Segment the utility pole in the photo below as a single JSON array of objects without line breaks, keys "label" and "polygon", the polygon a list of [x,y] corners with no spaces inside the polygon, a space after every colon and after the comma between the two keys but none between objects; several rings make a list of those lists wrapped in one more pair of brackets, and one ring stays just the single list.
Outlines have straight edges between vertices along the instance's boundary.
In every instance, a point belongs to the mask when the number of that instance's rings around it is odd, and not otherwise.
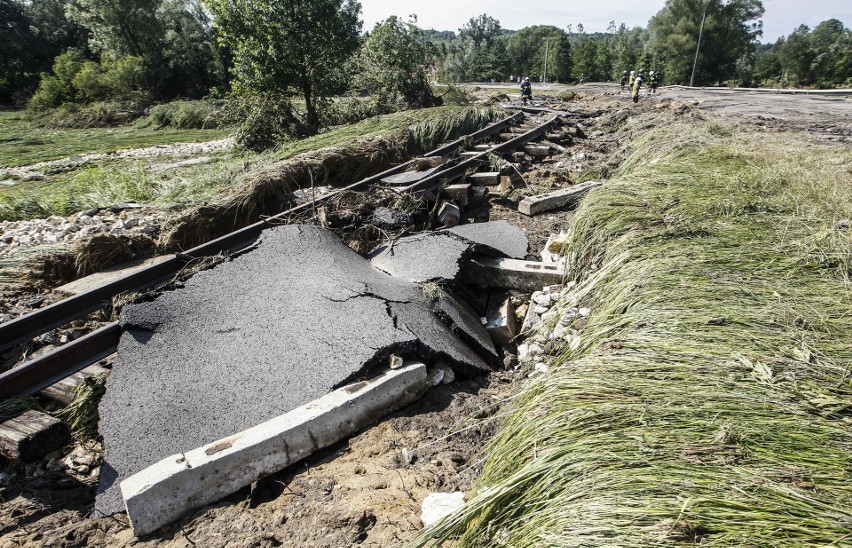
[{"label": "utility pole", "polygon": [[544,68],[544,74],[543,83],[546,83],[547,79],[547,69],[549,53],[549,36],[547,36],[546,39],[546,52]]},{"label": "utility pole", "polygon": [[697,63],[700,49],[701,42],[703,35],[703,31],[705,24],[707,9],[709,5],[709,1],[704,8],[696,50],[693,68],[690,83],[690,87],[694,87],[695,76],[697,67]]}]

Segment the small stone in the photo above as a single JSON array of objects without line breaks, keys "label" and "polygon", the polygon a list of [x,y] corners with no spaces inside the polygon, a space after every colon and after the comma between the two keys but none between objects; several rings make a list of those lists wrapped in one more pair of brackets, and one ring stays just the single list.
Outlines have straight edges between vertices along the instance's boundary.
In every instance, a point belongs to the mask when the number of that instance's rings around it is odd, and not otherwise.
[{"label": "small stone", "polygon": [[440,362],[435,365],[435,367],[443,371],[444,375],[440,383],[445,385],[450,383],[454,381],[456,377],[453,369],[448,365],[442,362]]},{"label": "small stone", "polygon": [[503,362],[505,369],[509,369],[513,368],[518,365],[519,361],[518,356],[508,353],[504,358]]},{"label": "small stone", "polygon": [[542,307],[549,307],[551,304],[551,298],[550,294],[541,293],[533,294],[532,300],[534,303]]},{"label": "small stone", "polygon": [[124,227],[129,229],[138,227],[141,221],[137,218],[131,218],[124,221]]},{"label": "small stone", "polygon": [[537,314],[538,315],[542,315],[546,313],[549,309],[545,306],[538,305],[533,308],[533,313]]},{"label": "small stone", "polygon": [[529,354],[529,345],[526,343],[521,343],[523,344],[518,345],[518,358],[521,360],[525,359]]},{"label": "small stone", "polygon": [[549,371],[549,367],[546,363],[542,362],[540,362],[535,365],[534,370],[538,373],[545,374]]},{"label": "small stone", "polygon": [[578,311],[581,316],[585,317],[589,316],[590,312],[590,308],[586,307],[582,307],[584,308],[580,308],[579,311]]},{"label": "small stone", "polygon": [[427,496],[423,501],[421,505],[421,520],[424,526],[429,526],[437,522],[464,506],[464,492],[455,492],[453,493],[433,493]]},{"label": "small stone", "polygon": [[837,224],[837,229],[847,230],[851,228],[852,228],[852,220],[846,219],[842,219],[844,220],[840,220]]},{"label": "small stone", "polygon": [[413,464],[416,459],[416,455],[415,451],[406,448],[402,448],[402,458],[403,462],[409,465]]},{"label": "small stone", "polygon": [[579,311],[575,308],[571,308],[562,314],[560,321],[560,325],[565,326],[570,326],[579,313]]},{"label": "small stone", "polygon": [[433,387],[438,385],[442,383],[444,376],[444,372],[442,369],[432,368],[427,368],[427,375],[431,386]]},{"label": "small stone", "polygon": [[390,369],[397,369],[403,366],[403,359],[395,354],[391,354],[389,358],[389,365]]}]

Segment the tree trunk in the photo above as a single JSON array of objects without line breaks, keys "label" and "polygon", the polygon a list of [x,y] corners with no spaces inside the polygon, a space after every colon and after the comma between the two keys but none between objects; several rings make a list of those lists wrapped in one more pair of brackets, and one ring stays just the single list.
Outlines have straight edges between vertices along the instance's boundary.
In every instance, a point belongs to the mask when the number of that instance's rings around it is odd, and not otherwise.
[{"label": "tree trunk", "polygon": [[317,113],[312,95],[312,86],[309,79],[305,78],[302,85],[303,95],[306,103],[307,121],[310,133],[313,134],[317,132],[319,124],[318,114]]}]

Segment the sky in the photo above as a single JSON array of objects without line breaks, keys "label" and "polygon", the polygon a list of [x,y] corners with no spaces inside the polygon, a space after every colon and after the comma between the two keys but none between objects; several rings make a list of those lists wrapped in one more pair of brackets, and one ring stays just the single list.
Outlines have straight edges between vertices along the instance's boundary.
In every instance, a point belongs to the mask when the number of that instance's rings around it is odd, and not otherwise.
[{"label": "sky", "polygon": [[[568,25],[582,23],[587,32],[604,32],[612,19],[618,24],[623,22],[630,26],[647,26],[648,20],[665,5],[665,0],[596,0],[591,2],[584,0],[543,0],[531,1],[481,0],[468,1],[450,0],[361,0],[365,30],[371,30],[375,23],[391,15],[405,17],[416,13],[420,28],[456,31],[472,17],[485,13],[499,20],[504,28],[516,30],[526,26],[547,24],[564,28]],[[825,20],[832,18],[840,19],[847,27],[852,26],[852,0],[763,0],[765,9],[763,42],[773,42],[783,35],[787,35],[801,24],[813,27]]]}]

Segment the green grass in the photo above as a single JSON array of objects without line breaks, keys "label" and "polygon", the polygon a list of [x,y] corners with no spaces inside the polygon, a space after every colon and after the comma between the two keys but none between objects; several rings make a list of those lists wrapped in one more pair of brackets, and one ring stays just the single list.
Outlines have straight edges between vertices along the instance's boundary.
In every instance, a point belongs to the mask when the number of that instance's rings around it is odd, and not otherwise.
[{"label": "green grass", "polygon": [[555,345],[556,362],[550,373],[526,389],[491,448],[475,495],[463,510],[417,538],[418,545],[458,537],[462,546],[639,546],[699,543],[709,546],[852,546],[852,231],[835,228],[838,220],[852,217],[851,149],[811,142],[801,135],[744,134],[713,122],[677,122],[645,133],[634,143],[632,153],[610,182],[589,194],[574,219],[566,255],[578,288],[561,306],[584,304],[593,310],[587,325],[572,340]]},{"label": "green grass", "polygon": [[51,129],[34,127],[26,120],[24,111],[0,112],[0,168],[21,166],[88,153],[101,153],[117,150],[146,147],[181,142],[200,142],[218,139],[228,135],[231,130],[215,129],[205,130],[189,129],[185,130],[144,128],[129,126],[112,128],[72,129]]},{"label": "green grass", "polygon": [[59,215],[65,216],[96,207],[103,207],[122,202],[132,201],[168,208],[179,209],[208,200],[230,185],[235,177],[252,169],[255,164],[263,162],[266,156],[240,152],[227,152],[213,155],[210,163],[174,168],[164,172],[154,172],[149,169],[150,164],[171,161],[167,156],[141,160],[100,161],[89,167],[48,177],[45,181],[27,182],[8,187],[0,187],[0,220],[20,220]]}]

